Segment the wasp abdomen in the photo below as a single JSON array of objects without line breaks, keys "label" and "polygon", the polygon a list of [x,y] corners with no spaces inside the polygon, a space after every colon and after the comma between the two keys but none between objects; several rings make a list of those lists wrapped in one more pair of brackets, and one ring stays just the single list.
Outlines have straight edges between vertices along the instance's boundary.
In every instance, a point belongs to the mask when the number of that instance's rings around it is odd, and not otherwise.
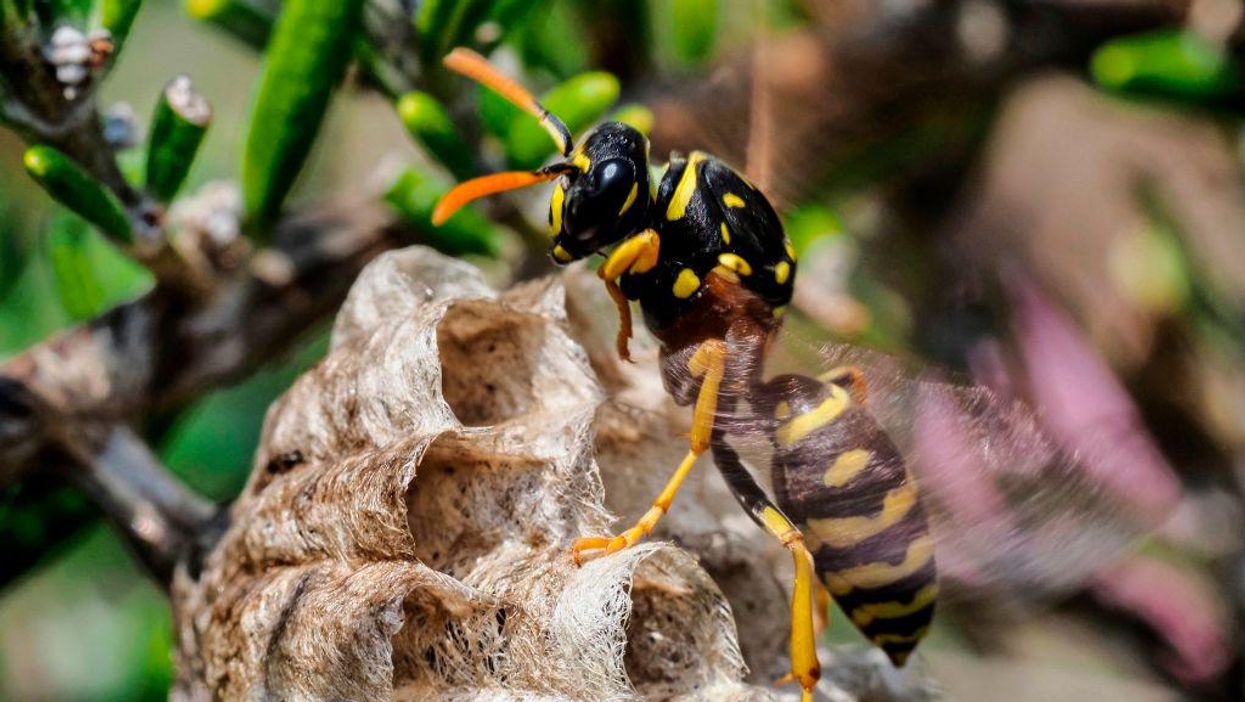
[{"label": "wasp abdomen", "polygon": [[933,615],[938,588],[932,540],[917,486],[906,470],[901,454],[866,409],[855,403],[847,389],[800,376],[782,376],[765,385],[766,407],[774,416],[773,482],[780,507],[801,527],[824,584],[856,626],[873,643],[883,649],[896,665],[902,665],[927,631]]}]

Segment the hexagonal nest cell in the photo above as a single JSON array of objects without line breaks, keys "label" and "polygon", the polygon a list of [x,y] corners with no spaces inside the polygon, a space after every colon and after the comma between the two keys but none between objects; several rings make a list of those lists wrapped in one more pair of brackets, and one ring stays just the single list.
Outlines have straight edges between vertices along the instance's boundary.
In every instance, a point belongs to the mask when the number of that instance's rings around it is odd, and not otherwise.
[{"label": "hexagonal nest cell", "polygon": [[[230,526],[195,575],[183,567],[173,583],[178,643],[175,699],[436,700],[771,699],[770,691],[747,684],[730,605],[696,558],[671,545],[652,542],[575,567],[567,550],[574,537],[612,531],[595,455],[611,447],[593,432],[604,397],[594,372],[610,339],[577,340],[564,279],[545,279],[498,294],[469,266],[419,247],[383,255],[362,274],[338,317],[329,355],[294,384],[269,410],[251,481],[232,509]],[[618,459],[612,470],[644,472],[655,468]],[[633,441],[681,441],[672,431],[669,437],[632,436]],[[776,615],[785,629],[784,602],[776,602]]]}]

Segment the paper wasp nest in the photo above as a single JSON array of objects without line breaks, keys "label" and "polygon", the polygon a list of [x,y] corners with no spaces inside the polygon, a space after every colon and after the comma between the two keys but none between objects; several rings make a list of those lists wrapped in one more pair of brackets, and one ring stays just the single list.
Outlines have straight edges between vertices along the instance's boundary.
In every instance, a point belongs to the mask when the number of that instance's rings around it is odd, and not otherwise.
[{"label": "paper wasp nest", "polygon": [[[629,519],[641,512],[684,448],[668,424],[655,430],[653,417],[602,406],[605,395],[594,368],[614,387],[625,386],[628,372],[609,359],[615,320],[567,309],[568,294],[561,279],[538,281],[498,295],[472,267],[423,249],[410,249],[385,255],[363,273],[336,321],[329,357],[296,382],[268,412],[254,471],[232,511],[229,529],[198,568],[183,567],[174,584],[179,670],[173,699],[442,700],[771,699],[770,690],[748,684],[729,601],[694,556],[657,541],[576,568],[567,554],[572,538],[617,530],[604,507],[600,464]],[[718,520],[744,520],[722,488],[706,496],[708,479],[688,485],[666,531],[705,549],[728,590],[733,585],[756,628],[747,638],[758,651],[760,681],[780,673],[786,633],[786,596],[752,541],[737,539]],[[640,393],[650,404],[662,395],[652,372],[652,386]]]}]

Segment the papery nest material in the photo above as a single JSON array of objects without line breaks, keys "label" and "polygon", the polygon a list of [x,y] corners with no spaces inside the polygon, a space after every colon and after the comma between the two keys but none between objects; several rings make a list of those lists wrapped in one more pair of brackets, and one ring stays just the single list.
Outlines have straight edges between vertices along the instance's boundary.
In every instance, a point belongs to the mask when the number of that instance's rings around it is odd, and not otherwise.
[{"label": "papery nest material", "polygon": [[[581,271],[496,293],[471,266],[418,247],[384,255],[364,271],[338,316],[328,356],[300,379],[269,409],[252,476],[232,509],[229,529],[198,569],[183,565],[174,581],[178,648],[174,699],[394,700],[762,700],[787,696],[748,682],[731,607],[741,608],[756,681],[771,681],[784,670],[787,598],[771,564],[783,556],[742,515],[717,477],[702,469],[659,534],[693,545],[733,599],[729,600],[693,555],[657,540],[576,568],[567,547],[577,535],[612,533],[599,466],[616,510],[639,514],[684,448],[652,367],[624,367],[612,357],[613,319],[603,318],[600,287]],[[607,395],[630,393],[634,405],[606,402]],[[823,684],[834,700],[852,698]]]}]

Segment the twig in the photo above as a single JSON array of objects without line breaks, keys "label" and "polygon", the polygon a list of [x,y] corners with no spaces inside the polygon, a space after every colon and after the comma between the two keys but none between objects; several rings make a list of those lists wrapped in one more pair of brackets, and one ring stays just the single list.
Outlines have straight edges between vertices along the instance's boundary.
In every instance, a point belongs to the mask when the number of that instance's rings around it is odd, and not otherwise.
[{"label": "twig", "polygon": [[121,530],[134,547],[137,555],[161,584],[169,583],[174,567],[198,542],[206,527],[213,522],[218,508],[186,489],[164,467],[143,440],[127,427],[114,426],[95,431],[76,431],[72,437],[61,437],[66,462],[61,466],[68,481],[81,489]]},{"label": "twig", "polygon": [[194,544],[186,535],[202,528],[206,514],[201,502],[182,491],[124,425],[138,418],[177,406],[248,373],[289,348],[293,341],[339,306],[356,275],[373,257],[399,243],[400,236],[383,206],[345,203],[282,222],[277,231],[276,247],[259,252],[249,266],[236,272],[209,298],[194,302],[158,287],[143,298],[110,311],[98,319],[47,340],[0,366],[0,489],[58,463],[126,531],[154,573],[166,574],[172,548],[182,554]]}]

